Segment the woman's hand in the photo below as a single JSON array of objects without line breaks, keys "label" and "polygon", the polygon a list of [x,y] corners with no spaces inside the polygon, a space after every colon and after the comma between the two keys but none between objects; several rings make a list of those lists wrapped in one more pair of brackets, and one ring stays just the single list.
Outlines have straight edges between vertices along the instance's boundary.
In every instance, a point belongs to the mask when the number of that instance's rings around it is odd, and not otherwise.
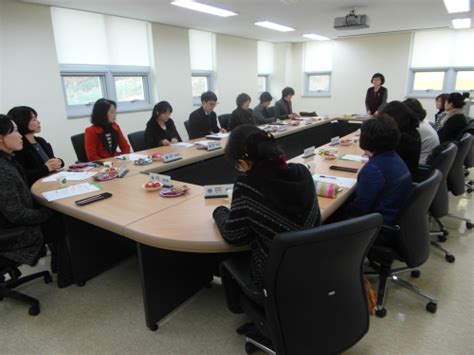
[{"label": "woman's hand", "polygon": [[171,143],[171,144],[175,144],[179,142],[178,141],[176,138],[172,138]]},{"label": "woman's hand", "polygon": [[56,158],[52,158],[45,162],[45,164],[47,167],[49,172],[55,171],[61,168],[61,160]]},{"label": "woman's hand", "polygon": [[161,141],[161,144],[164,146],[169,146],[171,144],[169,140],[165,139]]}]

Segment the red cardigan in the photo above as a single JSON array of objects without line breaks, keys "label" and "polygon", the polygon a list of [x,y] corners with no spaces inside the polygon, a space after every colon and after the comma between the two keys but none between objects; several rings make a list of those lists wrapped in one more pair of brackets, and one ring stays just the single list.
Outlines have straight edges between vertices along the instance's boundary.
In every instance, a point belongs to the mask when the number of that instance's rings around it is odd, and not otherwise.
[{"label": "red cardigan", "polygon": [[[93,125],[85,129],[85,149],[87,157],[89,161],[94,161],[112,157],[108,150],[105,149],[102,142],[101,136],[103,132],[103,128],[99,126]],[[124,136],[118,124],[112,123],[112,128],[116,130],[118,134],[118,145],[120,148],[120,152],[115,152],[113,156],[130,153],[131,150],[128,142]]]}]

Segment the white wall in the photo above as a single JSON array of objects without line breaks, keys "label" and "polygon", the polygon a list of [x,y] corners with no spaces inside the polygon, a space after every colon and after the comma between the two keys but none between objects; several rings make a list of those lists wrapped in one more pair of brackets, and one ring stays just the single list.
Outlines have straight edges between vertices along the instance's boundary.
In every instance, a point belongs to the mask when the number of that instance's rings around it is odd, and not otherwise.
[{"label": "white wall", "polygon": [[[295,59],[293,55],[293,47],[295,46],[290,43],[281,43],[277,44],[274,44],[274,66],[273,64],[274,71],[270,78],[270,92],[274,98],[274,101],[281,99],[281,92],[284,87],[288,86],[295,87],[295,82],[293,72],[293,64]],[[295,94],[299,95],[302,93],[297,93]]]},{"label": "white wall", "polygon": [[251,106],[258,104],[257,90],[258,92],[257,73],[257,41],[241,38],[218,34],[216,37],[216,93],[218,97],[219,104],[216,109],[217,114],[230,113],[236,108],[235,100],[239,93],[246,93],[251,96],[252,100]]}]

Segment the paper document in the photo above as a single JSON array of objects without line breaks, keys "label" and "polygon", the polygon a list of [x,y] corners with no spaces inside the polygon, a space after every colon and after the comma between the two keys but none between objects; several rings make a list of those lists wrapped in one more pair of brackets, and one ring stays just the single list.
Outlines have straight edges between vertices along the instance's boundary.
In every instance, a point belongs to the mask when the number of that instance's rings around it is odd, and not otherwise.
[{"label": "paper document", "polygon": [[64,188],[59,189],[46,192],[43,193],[43,195],[47,200],[49,202],[70,197],[87,193],[91,192],[95,192],[101,190],[97,186],[89,183],[84,183],[75,185]]},{"label": "paper document", "polygon": [[53,182],[57,181],[57,178],[61,176],[62,177],[69,181],[78,181],[85,180],[95,175],[97,173],[93,172],[58,172],[60,173],[53,174],[45,178],[43,178],[42,182]]},{"label": "paper document", "polygon": [[345,155],[339,158],[342,160],[353,161],[358,162],[362,162],[367,160],[367,158],[360,155],[349,154],[345,154]]},{"label": "paper document", "polygon": [[225,133],[219,132],[219,133],[208,135],[206,135],[206,138],[213,139],[219,139],[226,138],[231,134],[229,133]]},{"label": "paper document", "polygon": [[[126,156],[127,160],[131,161],[135,161],[137,160],[146,158],[148,156],[141,154],[132,153]],[[121,156],[117,156],[116,159],[122,159]]]},{"label": "paper document", "polygon": [[211,141],[207,140],[203,140],[199,141],[196,141],[194,144],[198,146],[200,146],[206,148]]},{"label": "paper document", "polygon": [[354,186],[356,184],[357,180],[353,178],[346,178],[329,175],[314,174],[313,176],[313,180],[316,181],[339,184],[338,185],[341,187],[350,188]]},{"label": "paper document", "polygon": [[191,143],[181,142],[177,142],[179,143],[171,144],[172,147],[176,147],[189,148],[194,146],[195,145]]}]

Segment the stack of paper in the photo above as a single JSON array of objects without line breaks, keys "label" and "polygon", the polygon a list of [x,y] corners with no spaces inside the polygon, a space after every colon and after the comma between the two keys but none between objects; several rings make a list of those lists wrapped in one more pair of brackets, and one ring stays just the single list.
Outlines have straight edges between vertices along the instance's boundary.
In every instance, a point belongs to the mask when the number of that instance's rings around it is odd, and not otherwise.
[{"label": "stack of paper", "polygon": [[91,192],[95,192],[101,190],[97,186],[89,183],[84,183],[75,185],[60,189],[44,192],[43,195],[47,200],[49,202],[70,197],[87,193]]},{"label": "stack of paper", "polygon": [[80,181],[85,180],[95,175],[97,173],[93,172],[60,172],[55,174],[54,174],[47,177],[42,180],[44,182],[53,182],[57,181],[58,177],[60,177],[69,181]]},{"label": "stack of paper", "polygon": [[191,143],[181,142],[177,142],[179,143],[171,144],[172,147],[176,147],[189,148],[194,146],[195,145]]},{"label": "stack of paper", "polygon": [[[142,154],[132,153],[124,157],[127,157],[125,158],[131,161],[135,161],[137,160],[146,158],[147,156]],[[124,159],[125,160],[123,155],[121,156],[117,156],[116,159],[120,159],[120,160]]]},{"label": "stack of paper", "polygon": [[345,156],[340,157],[341,160],[345,160],[358,162],[362,162],[367,160],[367,158],[360,155],[348,154],[343,155]]},{"label": "stack of paper", "polygon": [[209,139],[211,139],[218,140],[223,138],[227,138],[230,134],[231,133],[224,133],[220,132],[218,133],[204,136]]}]

